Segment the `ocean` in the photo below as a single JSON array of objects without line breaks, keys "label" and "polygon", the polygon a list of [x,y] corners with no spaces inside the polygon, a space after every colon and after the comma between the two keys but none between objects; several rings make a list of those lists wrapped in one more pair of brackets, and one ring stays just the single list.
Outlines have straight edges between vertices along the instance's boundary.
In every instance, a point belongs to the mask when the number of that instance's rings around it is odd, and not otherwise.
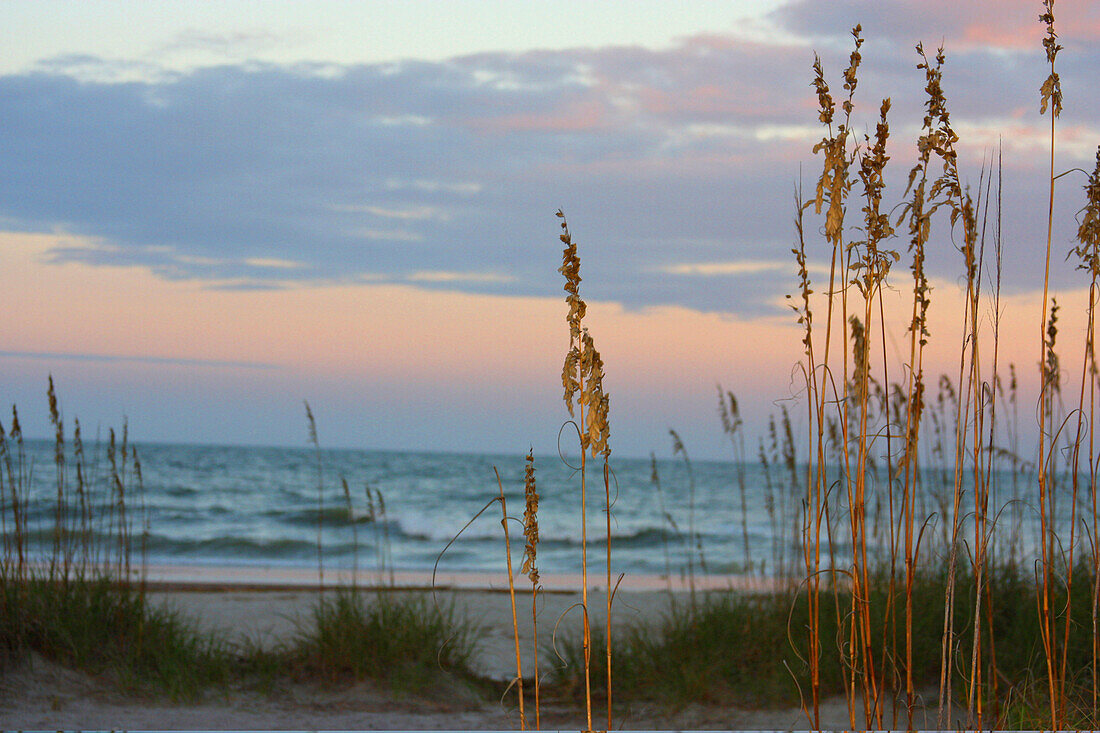
[{"label": "ocean", "polygon": [[[507,503],[513,563],[518,575],[523,550],[524,456],[324,449],[201,445],[138,444],[143,478],[139,489],[130,463],[121,470],[136,565],[140,551],[150,565],[317,567],[320,560],[326,568],[415,572],[501,572],[507,564],[495,469],[499,471]],[[611,456],[611,542],[613,572],[649,576],[769,574],[800,561],[800,531],[804,483],[781,465],[708,461],[620,458]],[[537,565],[543,574],[578,574],[581,561],[580,475],[557,455],[535,457],[535,476],[540,497]],[[110,545],[118,514],[104,447],[88,445],[82,477],[92,519],[82,531],[71,444],[65,470],[67,526],[99,537],[99,546]],[[26,441],[24,460],[26,519],[32,552],[47,555],[52,547],[57,507],[57,474],[52,441]],[[590,460],[587,476],[589,554],[602,572],[606,524],[602,463]],[[945,530],[943,502],[950,490],[948,475],[929,480],[940,488],[922,491],[917,515],[933,517],[926,532],[928,553]],[[1001,513],[997,534],[1029,547],[1035,531],[1034,513],[1018,501]],[[887,547],[889,506],[884,490],[872,491],[868,503],[873,550]],[[846,516],[833,516],[836,553],[845,555]],[[6,534],[13,528],[7,489],[2,502]],[[1007,486],[1013,477],[1002,470],[997,483]]]}]

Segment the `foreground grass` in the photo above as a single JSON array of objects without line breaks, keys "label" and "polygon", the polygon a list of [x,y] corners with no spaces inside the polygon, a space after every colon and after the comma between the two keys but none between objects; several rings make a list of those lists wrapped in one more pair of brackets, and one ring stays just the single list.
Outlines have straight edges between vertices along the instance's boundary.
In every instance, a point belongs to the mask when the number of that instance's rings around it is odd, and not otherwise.
[{"label": "foreground grass", "polygon": [[[675,709],[691,703],[764,708],[801,705],[800,691],[808,689],[808,614],[805,592],[749,595],[731,592],[705,595],[696,606],[680,600],[656,627],[631,626],[613,636],[613,695],[618,703],[653,700]],[[1041,727],[1047,715],[1044,659],[1034,579],[1019,567],[1002,567],[993,571],[986,587],[993,604],[983,603],[983,706],[1004,728]],[[1081,564],[1068,605],[1064,587],[1054,597],[1054,605],[1070,617],[1067,668],[1068,719],[1078,728],[1096,726],[1092,713],[1090,569]],[[904,583],[898,581],[891,596],[889,575],[879,572],[870,586],[874,628],[888,630],[876,640],[873,652],[888,671],[883,683],[885,712],[892,716],[894,695],[899,696],[898,721],[905,722],[904,624]],[[926,571],[913,586],[913,678],[919,689],[938,689],[939,683],[946,573]],[[975,611],[973,594],[958,593],[954,612],[957,635],[952,650],[956,702],[964,706],[969,683],[958,671],[969,667]],[[850,596],[821,594],[821,636],[842,649],[850,636]],[[555,671],[552,683],[567,696],[583,696],[583,651],[579,638],[557,642],[564,664]],[[850,669],[836,652],[824,654],[820,661],[821,689],[825,695],[845,695]],[[602,679],[606,672],[603,655],[592,654],[592,678]],[[600,650],[605,640],[594,629],[592,647]],[[957,588],[973,588],[973,580],[959,576]],[[923,701],[934,708],[935,693]]]},{"label": "foreground grass", "polygon": [[451,603],[436,606],[429,598],[418,596],[400,596],[379,592],[372,594],[374,600],[368,605],[360,594],[339,588],[333,597],[324,599],[314,608],[312,624],[302,630],[290,646],[282,652],[295,674],[330,681],[369,678],[399,688],[425,692],[445,674],[469,681],[476,679],[470,663],[480,636],[479,628],[465,620]]},{"label": "foreground grass", "polygon": [[309,681],[335,686],[368,678],[397,691],[424,692],[445,679],[471,683],[477,679],[469,664],[478,640],[478,629],[449,606],[436,606],[426,599],[379,593],[367,604],[361,595],[342,588],[318,602],[311,618],[290,641],[271,650],[197,629],[174,611],[148,604],[140,587],[119,583],[105,576],[60,582],[36,577],[18,582],[0,576],[0,673],[15,668],[32,653],[64,666],[107,678],[125,692],[189,700],[205,692],[241,687],[270,691],[285,683]]},{"label": "foreground grass", "polygon": [[9,669],[32,652],[67,667],[109,677],[128,691],[163,693],[175,698],[189,697],[210,686],[224,683],[230,678],[235,659],[230,644],[212,635],[197,632],[174,611],[148,605],[139,587],[119,583],[107,576],[77,578],[64,582],[35,577],[16,582],[4,577],[0,586],[0,668]]}]

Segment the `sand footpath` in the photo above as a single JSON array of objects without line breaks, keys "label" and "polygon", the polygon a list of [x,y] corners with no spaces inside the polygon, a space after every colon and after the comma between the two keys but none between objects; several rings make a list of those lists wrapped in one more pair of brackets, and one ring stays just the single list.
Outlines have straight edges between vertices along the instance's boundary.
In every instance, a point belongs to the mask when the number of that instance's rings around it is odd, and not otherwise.
[{"label": "sand footpath", "polygon": [[[173,589],[150,591],[149,602],[175,610],[201,630],[216,632],[230,639],[245,639],[269,648],[293,636],[301,628],[308,626],[319,596],[317,590],[192,590]],[[473,663],[474,670],[483,676],[501,680],[511,679],[516,673],[510,593],[497,590],[441,589],[433,593],[425,589],[382,590],[382,594],[400,596],[420,596],[444,606],[453,605],[459,614],[481,629],[481,642]],[[581,595],[575,592],[549,591],[538,595],[540,647],[552,638],[556,625],[559,638],[579,635],[582,626]],[[669,595],[658,591],[620,592],[616,598],[612,618],[614,627],[635,623],[656,623],[672,609]],[[532,675],[533,622],[530,590],[516,592],[517,615],[525,675]],[[602,628],[605,623],[606,595],[595,590],[589,595],[590,623]],[[368,606],[378,597],[378,591],[366,589],[359,594]]]}]

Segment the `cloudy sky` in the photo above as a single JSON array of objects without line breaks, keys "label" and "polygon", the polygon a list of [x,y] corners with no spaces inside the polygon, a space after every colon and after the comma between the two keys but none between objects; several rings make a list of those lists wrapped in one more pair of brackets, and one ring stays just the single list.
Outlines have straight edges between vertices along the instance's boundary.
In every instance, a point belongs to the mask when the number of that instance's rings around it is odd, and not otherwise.
[{"label": "cloudy sky", "polygon": [[[984,161],[1003,149],[1004,295],[1020,334],[1003,338],[1006,356],[1029,368],[1038,358],[1036,300],[1046,234],[1047,121],[1039,115],[1039,87],[1046,75],[1038,1],[865,0],[766,2],[470,2],[142,3],[4,2],[0,64],[0,380],[3,402],[18,403],[29,432],[45,435],[45,376],[55,375],[66,412],[91,425],[117,425],[125,414],[137,439],[295,445],[304,442],[303,398],[311,401],[326,445],[393,448],[551,453],[564,415],[559,370],[567,343],[555,210],[564,208],[579,246],[590,324],[608,372],[613,448],[626,455],[668,452],[670,426],[700,455],[722,455],[715,384],[739,393],[753,428],[797,391],[798,337],[783,295],[793,291],[793,191],[800,180],[811,191],[821,164],[811,148],[821,136],[810,80],[815,50],[837,90],[856,22],[866,37],[855,115],[857,132],[872,131],[881,97],[892,97],[889,202],[899,202],[922,114],[922,80],[914,45],[946,48],[945,85],[965,175],[976,188]],[[1055,167],[1092,169],[1100,132],[1100,7],[1087,0],[1058,0],[1064,102]],[[1060,179],[1056,203],[1054,283],[1073,323],[1083,281],[1063,259],[1072,240],[1085,177],[1077,171]],[[945,230],[931,252],[946,371],[958,349],[949,332],[960,258]],[[819,279],[829,259],[811,221],[810,272]]]}]

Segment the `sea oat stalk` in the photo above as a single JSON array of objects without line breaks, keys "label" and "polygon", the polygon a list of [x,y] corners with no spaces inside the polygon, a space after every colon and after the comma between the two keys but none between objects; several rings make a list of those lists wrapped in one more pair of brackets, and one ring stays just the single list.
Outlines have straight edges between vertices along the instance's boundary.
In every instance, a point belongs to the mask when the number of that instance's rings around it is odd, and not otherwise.
[{"label": "sea oat stalk", "polygon": [[[606,466],[609,453],[609,398],[603,389],[603,362],[587,329],[581,324],[587,308],[579,293],[580,275],[580,261],[563,213],[560,209],[556,214],[561,221],[559,238],[563,245],[563,263],[559,271],[565,278],[566,301],[569,306],[567,317],[571,341],[564,362],[562,376],[565,403],[571,417],[575,417],[580,443],[582,582],[583,642],[585,665],[585,688],[587,729],[591,730],[591,639],[588,600],[587,523],[587,458],[602,455]],[[610,645],[607,657],[610,663]]]},{"label": "sea oat stalk", "polygon": [[321,453],[315,421],[309,403],[304,401],[304,405],[307,418],[309,442],[314,448],[316,460],[316,472],[318,503],[317,549],[318,565],[318,575],[319,591],[323,594],[324,588],[323,549],[322,538],[324,515],[323,479]]},{"label": "sea oat stalk", "polygon": [[538,656],[538,624],[537,603],[539,586],[539,572],[536,565],[537,547],[539,540],[538,514],[539,497],[536,484],[533,451],[528,452],[525,463],[525,505],[524,522],[525,548],[521,572],[527,574],[532,586],[533,657],[534,673],[534,689],[536,729],[541,729],[540,708],[540,686]]},{"label": "sea oat stalk", "polygon": [[494,465],[494,472],[497,480],[502,513],[502,519],[501,523],[504,531],[506,553],[507,573],[511,606],[516,664],[516,676],[515,680],[518,692],[519,708],[521,731],[526,729],[526,720],[524,708],[524,698],[522,668],[518,626],[518,620],[515,596],[514,580],[512,568],[506,501],[499,473]]},{"label": "sea oat stalk", "polygon": [[917,68],[925,71],[926,110],[921,135],[917,143],[918,161],[910,172],[907,193],[911,192],[911,198],[898,221],[907,220],[910,237],[909,250],[912,254],[913,292],[913,311],[909,328],[910,348],[906,400],[906,420],[903,458],[904,477],[902,503],[905,567],[906,571],[905,612],[905,659],[907,717],[909,728],[913,725],[912,714],[915,702],[915,687],[913,677],[913,586],[916,572],[914,499],[919,449],[920,427],[924,404],[923,352],[928,340],[927,316],[930,289],[924,267],[925,247],[929,237],[931,214],[926,207],[928,171],[931,153],[938,137],[943,133],[939,125],[945,111],[943,94],[940,86],[942,53],[933,66],[924,55],[922,47],[917,46],[922,59]]},{"label": "sea oat stalk", "polygon": [[[1056,121],[1062,109],[1062,94],[1059,77],[1055,69],[1056,56],[1062,47],[1057,41],[1054,23],[1054,0],[1043,0],[1044,11],[1038,18],[1047,28],[1043,43],[1050,71],[1040,90],[1040,114],[1045,113],[1050,108],[1050,140],[1047,238],[1045,256],[1042,321],[1040,331],[1040,357],[1042,373],[1040,387],[1040,401],[1044,403],[1050,389],[1051,376],[1047,368],[1048,340],[1047,306],[1048,307],[1055,179],[1054,166]],[[1052,627],[1050,594],[1052,553],[1048,551],[1048,536],[1053,534],[1050,524],[1055,520],[1047,515],[1048,487],[1046,446],[1047,420],[1046,409],[1041,409],[1040,417],[1038,475],[1042,545],[1041,629],[1046,659],[1051,718],[1051,727],[1061,728],[1060,712],[1061,707],[1056,690],[1055,674],[1056,658]]]},{"label": "sea oat stalk", "polygon": [[1100,283],[1100,146],[1098,146],[1095,167],[1086,184],[1086,203],[1077,234],[1078,245],[1073,251],[1081,261],[1077,268],[1089,272],[1090,280],[1086,340],[1079,408],[1078,437],[1075,442],[1073,466],[1075,488],[1078,468],[1081,422],[1083,414],[1086,372],[1088,376],[1089,407],[1088,416],[1088,441],[1089,485],[1092,503],[1093,580],[1092,603],[1092,677],[1093,719],[1097,719],[1100,695],[1100,630],[1098,626],[1098,607],[1100,603],[1100,573],[1095,570],[1100,564],[1096,546],[1100,541],[1098,519],[1095,440],[1095,407],[1097,366],[1095,352],[1095,321],[1098,290]]}]

